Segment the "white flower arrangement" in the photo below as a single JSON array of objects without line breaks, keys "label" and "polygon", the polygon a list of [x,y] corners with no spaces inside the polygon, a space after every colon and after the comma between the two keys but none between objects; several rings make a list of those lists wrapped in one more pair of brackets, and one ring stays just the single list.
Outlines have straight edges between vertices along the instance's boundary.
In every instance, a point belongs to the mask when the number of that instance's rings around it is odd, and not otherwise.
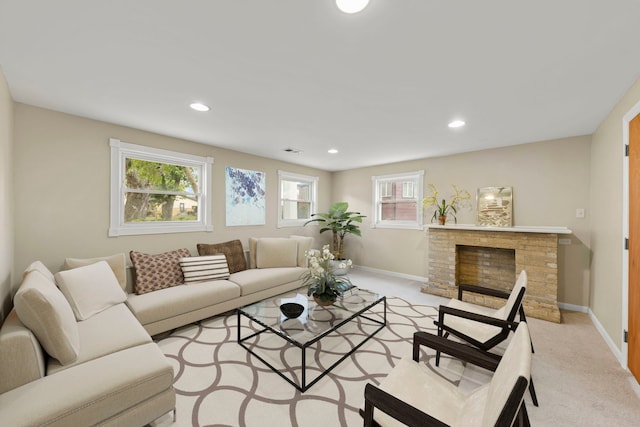
[{"label": "white flower arrangement", "polygon": [[332,262],[335,256],[331,253],[329,245],[324,245],[321,251],[314,249],[308,251],[304,254],[308,262],[308,270],[303,277],[303,284],[309,286],[308,295],[314,295],[324,301],[335,300],[343,292],[351,287],[351,280],[345,275],[336,275],[334,271],[338,269],[352,268],[352,262],[350,259],[342,261],[335,267]]}]

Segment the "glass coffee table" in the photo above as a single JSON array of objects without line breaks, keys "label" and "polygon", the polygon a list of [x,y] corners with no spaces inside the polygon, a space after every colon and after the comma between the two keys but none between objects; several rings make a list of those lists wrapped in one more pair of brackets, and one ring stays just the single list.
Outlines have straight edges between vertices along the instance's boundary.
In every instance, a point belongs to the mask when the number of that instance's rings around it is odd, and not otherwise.
[{"label": "glass coffee table", "polygon": [[[386,297],[366,290],[354,288],[330,307],[321,307],[306,295],[306,287],[277,296],[237,309],[238,331],[237,338],[240,345],[301,392],[305,391],[353,353],[378,332],[386,326]],[[280,312],[280,305],[287,302],[295,302],[304,306],[304,311],[298,318],[289,319]],[[307,358],[307,352],[310,348],[313,353],[312,357]],[[297,356],[291,352],[297,349],[301,352]]]}]

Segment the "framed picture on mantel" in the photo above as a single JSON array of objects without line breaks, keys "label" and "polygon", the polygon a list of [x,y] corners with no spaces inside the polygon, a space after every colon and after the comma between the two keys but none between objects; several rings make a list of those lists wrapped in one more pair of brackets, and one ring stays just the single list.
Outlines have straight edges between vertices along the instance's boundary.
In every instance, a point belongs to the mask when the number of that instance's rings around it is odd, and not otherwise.
[{"label": "framed picture on mantel", "polygon": [[512,187],[484,187],[477,190],[477,220],[476,222],[478,226],[512,227]]}]

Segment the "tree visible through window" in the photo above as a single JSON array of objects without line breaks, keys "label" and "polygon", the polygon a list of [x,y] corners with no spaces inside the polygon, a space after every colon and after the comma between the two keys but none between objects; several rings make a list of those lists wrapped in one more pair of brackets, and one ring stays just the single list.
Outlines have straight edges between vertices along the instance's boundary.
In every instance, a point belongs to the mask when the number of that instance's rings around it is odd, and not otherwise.
[{"label": "tree visible through window", "polygon": [[124,216],[125,222],[152,221],[198,220],[198,188],[199,172],[197,168],[143,160],[126,158],[125,184],[126,188]]},{"label": "tree visible through window", "polygon": [[111,223],[109,235],[138,234],[212,230],[210,208],[205,201],[209,200],[207,180],[209,176],[213,159],[156,149],[125,143],[111,138]]}]

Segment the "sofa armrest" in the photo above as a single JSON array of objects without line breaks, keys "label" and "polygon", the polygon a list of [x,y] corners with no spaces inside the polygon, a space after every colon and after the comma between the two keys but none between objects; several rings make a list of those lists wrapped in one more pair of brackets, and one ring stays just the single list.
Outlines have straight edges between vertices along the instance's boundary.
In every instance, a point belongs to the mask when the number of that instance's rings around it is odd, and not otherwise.
[{"label": "sofa armrest", "polygon": [[35,380],[42,378],[45,374],[45,355],[36,337],[19,319],[15,310],[11,310],[0,330],[0,394],[8,391]]},{"label": "sofa armrest", "polygon": [[[93,425],[116,415],[167,390],[172,390],[173,369],[155,343],[149,343],[124,350],[72,367],[34,381],[0,395],[0,410],[4,424],[13,426],[50,425]],[[175,405],[175,394],[171,408],[161,408],[158,416],[172,410]]]}]

